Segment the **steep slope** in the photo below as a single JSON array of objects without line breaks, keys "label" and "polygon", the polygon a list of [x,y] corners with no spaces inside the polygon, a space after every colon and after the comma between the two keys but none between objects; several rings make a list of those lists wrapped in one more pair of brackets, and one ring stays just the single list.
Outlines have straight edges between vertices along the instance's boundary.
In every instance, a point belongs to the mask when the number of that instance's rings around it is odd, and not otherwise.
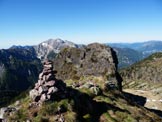
[{"label": "steep slope", "polygon": [[142,53],[139,52],[135,50],[128,48],[120,48],[112,47],[117,54],[117,55],[119,62],[118,67],[119,69],[127,67],[143,59]]},{"label": "steep slope", "polygon": [[[146,102],[145,106],[151,109],[160,110],[162,111],[162,102],[161,104],[162,98],[162,59],[162,53],[156,53],[154,54],[153,54],[147,58],[135,64],[128,68],[121,70],[120,73],[123,79],[123,85],[124,89],[131,89],[130,92],[131,93],[135,93],[138,95],[139,95],[143,96],[147,98],[147,102]],[[162,113],[161,111],[161,115],[162,117]]]},{"label": "steep slope", "polygon": [[38,74],[41,68],[41,64],[40,60],[36,58],[36,55],[33,48],[29,49],[13,48],[9,48],[11,49],[4,50],[0,50],[0,93],[1,97],[0,106],[4,103],[5,103],[17,93],[18,93],[27,89],[36,81]]},{"label": "steep slope", "polygon": [[69,41],[60,39],[48,39],[48,40],[43,42],[38,45],[34,46],[38,59],[39,57],[41,60],[48,59],[46,58],[51,59],[58,53],[59,53],[62,48],[69,47],[76,47],[76,48],[79,46]]},{"label": "steep slope", "polygon": [[[153,54],[147,58],[135,64],[128,68],[121,70],[120,73],[122,76],[125,82],[122,83],[125,85],[127,85],[131,87],[129,84],[132,84],[132,88],[137,88],[146,89],[150,90],[155,88],[153,87],[160,85],[162,82],[162,75],[161,77],[162,69],[162,53],[156,53],[154,54]],[[134,83],[134,84],[131,82],[129,81],[139,81]],[[154,89],[157,90],[158,93],[158,89]]]},{"label": "steep slope", "polygon": [[[53,66],[57,73],[52,71],[52,67],[50,62],[45,62],[43,72],[39,76],[38,85],[36,82],[34,89],[39,92],[41,96],[39,100],[34,99],[30,99],[27,94],[27,97],[20,100],[19,105],[14,104],[10,106],[14,106],[17,110],[11,114],[7,113],[9,121],[20,121],[43,122],[106,122],[144,122],[142,121],[151,122],[161,122],[162,119],[153,113],[144,108],[137,105],[130,100],[130,95],[126,94],[122,94],[119,90],[118,82],[120,82],[119,75],[117,71],[117,60],[115,52],[109,47],[100,44],[91,44],[86,47],[80,49],[72,48],[66,48],[62,50],[54,60],[54,64]],[[55,90],[50,92],[51,93],[53,92],[46,102],[40,103],[39,101],[45,100],[44,97],[47,92],[47,98],[51,87],[56,87]],[[54,84],[49,84],[49,77],[47,77],[50,73],[53,77]],[[62,80],[59,79],[63,79],[66,84],[61,87]],[[49,87],[45,88],[47,83],[50,87]],[[141,99],[145,100],[144,98]]]}]

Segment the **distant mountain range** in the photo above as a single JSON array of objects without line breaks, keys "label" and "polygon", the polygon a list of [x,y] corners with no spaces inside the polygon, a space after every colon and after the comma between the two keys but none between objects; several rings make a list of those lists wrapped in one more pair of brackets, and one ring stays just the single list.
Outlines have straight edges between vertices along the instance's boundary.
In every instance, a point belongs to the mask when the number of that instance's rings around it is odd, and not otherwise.
[{"label": "distant mountain range", "polygon": [[153,41],[140,42],[136,43],[109,43],[105,44],[108,45],[114,48],[117,53],[119,62],[119,68],[122,68],[130,66],[130,65],[143,59],[156,52],[161,52],[162,50],[162,41],[158,41],[154,40],[155,41],[151,40]]},{"label": "distant mountain range", "polygon": [[143,57],[142,53],[132,49],[128,48],[121,48],[113,47],[113,48],[116,53],[118,58],[118,63],[119,61],[118,66],[119,69],[126,67],[127,67],[135,63],[136,62],[141,61],[139,60],[143,59]]},{"label": "distant mountain range", "polygon": [[[111,47],[116,51],[119,62],[118,67],[119,69],[127,67],[143,59],[156,52],[161,52],[162,50],[162,41],[158,41],[154,40],[156,41],[150,41],[134,43],[106,43],[105,45],[111,46]],[[60,50],[66,47],[72,47],[79,48],[85,46],[83,45],[79,45],[69,41],[60,39],[59,38],[57,39],[49,39],[37,45],[33,46],[13,46],[10,48],[17,48],[21,49],[23,48],[29,50],[35,50],[36,57],[42,60],[47,59],[51,59],[56,56],[56,54],[60,52]]]},{"label": "distant mountain range", "polygon": [[143,42],[129,43],[108,43],[110,46],[115,47],[125,48],[129,48],[140,51],[149,51],[147,50],[151,51],[149,50],[155,50],[155,48],[157,52],[158,51],[162,50],[161,45],[162,47],[162,41],[152,40],[150,41]]}]

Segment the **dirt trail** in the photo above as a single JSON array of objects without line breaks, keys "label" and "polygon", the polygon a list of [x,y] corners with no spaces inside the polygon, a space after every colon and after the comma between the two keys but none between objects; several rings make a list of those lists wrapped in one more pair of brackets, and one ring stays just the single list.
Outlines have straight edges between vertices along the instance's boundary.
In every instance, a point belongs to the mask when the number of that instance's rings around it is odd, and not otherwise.
[{"label": "dirt trail", "polygon": [[136,95],[141,96],[146,98],[146,102],[144,106],[145,107],[152,109],[158,110],[162,111],[162,97],[158,95],[156,95],[151,91],[136,90],[130,89],[125,89],[122,91]]}]

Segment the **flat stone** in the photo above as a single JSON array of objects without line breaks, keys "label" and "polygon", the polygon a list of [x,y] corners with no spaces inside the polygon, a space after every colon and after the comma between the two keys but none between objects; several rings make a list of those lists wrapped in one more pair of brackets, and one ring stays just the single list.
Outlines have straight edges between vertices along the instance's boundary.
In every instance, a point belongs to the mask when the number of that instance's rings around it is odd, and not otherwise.
[{"label": "flat stone", "polygon": [[38,90],[38,93],[41,94],[48,91],[48,88],[45,86],[40,86]]},{"label": "flat stone", "polygon": [[43,80],[38,80],[39,87],[40,86],[42,85],[46,82]]},{"label": "flat stone", "polygon": [[46,76],[46,80],[49,81],[53,79],[54,78],[52,74],[51,73],[47,75]]},{"label": "flat stone", "polygon": [[39,83],[36,83],[34,89],[37,90],[38,90],[39,86],[40,86]]},{"label": "flat stone", "polygon": [[44,65],[48,65],[53,63],[50,61],[46,61],[45,60]]},{"label": "flat stone", "polygon": [[39,79],[41,80],[43,77],[43,72],[39,74]]},{"label": "flat stone", "polygon": [[46,86],[54,86],[56,82],[53,80],[47,82],[43,85]]},{"label": "flat stone", "polygon": [[43,76],[43,81],[46,81],[46,75]]},{"label": "flat stone", "polygon": [[38,91],[34,89],[30,91],[29,94],[30,98],[35,101],[37,101],[38,97],[40,96]]},{"label": "flat stone", "polygon": [[46,65],[48,64],[44,65],[44,68],[48,68],[52,69],[53,68],[52,64],[50,64]]},{"label": "flat stone", "polygon": [[43,74],[45,75],[47,75],[53,72],[52,71],[51,69],[46,70],[48,69],[43,69]]},{"label": "flat stone", "polygon": [[47,99],[50,100],[51,99],[51,95],[47,95]]},{"label": "flat stone", "polygon": [[58,92],[58,88],[56,87],[52,87],[48,89],[48,94],[47,92],[48,95],[51,94]]},{"label": "flat stone", "polygon": [[47,95],[46,94],[42,94],[40,98],[41,103],[42,102],[45,102],[47,99]]}]

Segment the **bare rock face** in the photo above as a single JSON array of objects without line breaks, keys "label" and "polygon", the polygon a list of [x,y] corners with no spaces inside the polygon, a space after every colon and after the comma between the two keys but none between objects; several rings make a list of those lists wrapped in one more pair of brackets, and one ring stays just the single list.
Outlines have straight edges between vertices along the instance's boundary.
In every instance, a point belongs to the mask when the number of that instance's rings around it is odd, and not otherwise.
[{"label": "bare rock face", "polygon": [[117,71],[117,66],[118,62],[117,57],[115,51],[113,51],[113,49],[107,46],[101,44],[96,43],[90,44],[88,46],[81,48],[66,48],[61,51],[54,60],[54,70],[58,71],[56,76],[57,78],[65,80],[70,79],[78,79],[82,76],[101,76],[106,77],[108,81],[113,82],[121,91],[121,84],[122,80],[120,76]]},{"label": "bare rock face", "polygon": [[66,85],[61,81],[56,79],[55,76],[53,69],[53,63],[50,61],[45,61],[44,63],[44,67],[42,72],[39,74],[39,78],[37,83],[35,83],[35,85],[34,89],[32,89],[29,93],[30,98],[35,102],[42,103],[51,99],[53,95],[57,95],[57,92],[60,96],[60,91],[62,94],[65,90]]},{"label": "bare rock face", "polygon": [[66,40],[58,39],[50,39],[46,41],[45,41],[34,47],[35,51],[36,51],[37,57],[43,60],[48,58],[49,60],[51,54],[52,58],[54,56],[59,52],[60,52],[60,50],[66,47],[78,47],[78,46],[71,42]]}]

